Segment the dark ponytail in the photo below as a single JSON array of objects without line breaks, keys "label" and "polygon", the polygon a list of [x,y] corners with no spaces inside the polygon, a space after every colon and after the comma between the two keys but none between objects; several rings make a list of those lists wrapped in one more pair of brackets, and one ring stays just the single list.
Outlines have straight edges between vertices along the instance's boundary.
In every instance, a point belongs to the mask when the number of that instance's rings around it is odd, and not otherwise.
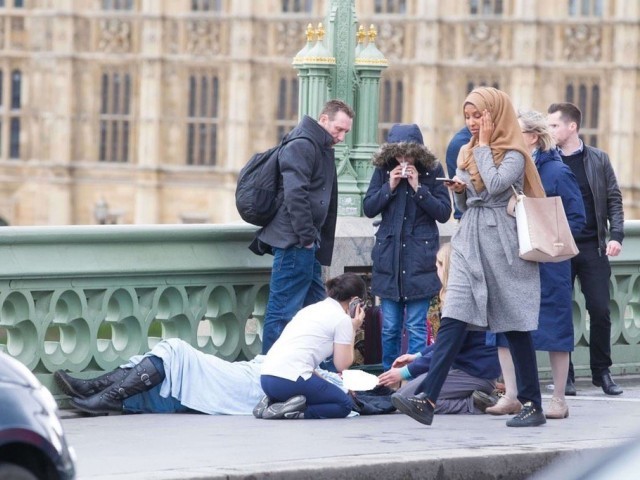
[{"label": "dark ponytail", "polygon": [[352,272],[348,272],[328,280],[325,285],[327,291],[327,295],[337,301],[344,301],[356,296],[364,300],[366,295],[366,285],[362,278],[358,275]]}]

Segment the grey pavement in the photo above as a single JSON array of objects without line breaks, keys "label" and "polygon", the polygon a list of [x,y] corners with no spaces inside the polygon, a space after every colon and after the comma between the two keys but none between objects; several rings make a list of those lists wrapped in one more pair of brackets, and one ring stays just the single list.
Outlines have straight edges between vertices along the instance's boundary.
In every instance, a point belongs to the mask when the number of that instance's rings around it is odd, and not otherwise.
[{"label": "grey pavement", "polygon": [[[258,420],[250,416],[213,416],[193,414],[153,415],[120,415],[97,417],[78,417],[64,410],[62,423],[70,443],[75,449],[77,456],[78,478],[99,480],[186,479],[476,479],[524,479],[562,455],[583,456],[585,461],[607,448],[615,447],[640,436],[640,376],[616,377],[616,381],[626,390],[621,397],[609,397],[585,380],[578,380],[578,397],[567,397],[571,415],[566,420],[548,420],[546,425],[535,428],[510,428],[505,426],[506,417],[483,415],[436,415],[432,427],[424,426],[401,413],[335,420]],[[546,393],[543,403],[551,397]]]}]

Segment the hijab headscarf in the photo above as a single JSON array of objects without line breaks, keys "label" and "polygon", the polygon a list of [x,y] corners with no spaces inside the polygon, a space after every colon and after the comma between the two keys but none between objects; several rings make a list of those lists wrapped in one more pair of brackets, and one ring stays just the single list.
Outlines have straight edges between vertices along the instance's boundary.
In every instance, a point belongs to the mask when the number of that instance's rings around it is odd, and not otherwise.
[{"label": "hijab headscarf", "polygon": [[[470,92],[463,104],[470,103],[480,111],[488,110],[494,125],[489,144],[495,165],[499,167],[507,151],[514,150],[519,152],[525,157],[524,180],[523,190],[526,196],[542,198],[546,196],[536,167],[525,145],[516,113],[507,94],[492,87],[479,87]],[[474,134],[468,144],[462,148],[458,157],[458,167],[470,173],[472,185],[478,193],[485,190],[485,185],[479,173],[472,149],[478,145],[478,136]]]}]

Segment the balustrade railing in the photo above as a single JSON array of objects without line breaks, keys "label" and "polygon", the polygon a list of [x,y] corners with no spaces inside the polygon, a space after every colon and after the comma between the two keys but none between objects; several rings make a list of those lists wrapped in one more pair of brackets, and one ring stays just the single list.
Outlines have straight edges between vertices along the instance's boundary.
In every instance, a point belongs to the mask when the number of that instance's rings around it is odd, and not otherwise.
[{"label": "balustrade railing", "polygon": [[[56,394],[57,390],[52,383],[52,373],[61,367],[82,376],[113,369],[133,355],[146,352],[163,338],[179,337],[203,351],[231,361],[254,357],[261,349],[260,333],[268,296],[271,257],[254,256],[247,248],[253,236],[254,227],[243,225],[188,225],[116,226],[32,227],[3,227],[0,246],[0,349],[23,362]],[[612,259],[611,294],[613,373],[640,373],[640,221],[627,221],[623,254]],[[576,288],[574,303],[574,320],[576,347],[573,357],[578,375],[588,375],[588,319],[583,297]],[[542,378],[548,377],[548,355],[541,353],[539,357]]]}]

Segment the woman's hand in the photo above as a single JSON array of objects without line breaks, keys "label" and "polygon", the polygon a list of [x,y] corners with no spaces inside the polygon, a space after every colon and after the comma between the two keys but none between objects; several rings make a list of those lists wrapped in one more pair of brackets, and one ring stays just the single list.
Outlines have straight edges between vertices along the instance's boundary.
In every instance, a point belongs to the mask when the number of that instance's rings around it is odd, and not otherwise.
[{"label": "woman's hand", "polygon": [[419,175],[414,165],[408,165],[407,168],[407,178],[410,186],[413,188],[414,192],[418,192],[417,191],[419,187]]},{"label": "woman's hand", "polygon": [[445,182],[445,185],[452,191],[456,193],[462,193],[465,191],[466,187],[466,183],[461,180],[456,176],[455,175],[451,181],[449,181]]},{"label": "woman's hand", "polygon": [[393,368],[400,368],[408,364],[413,362],[415,360],[416,356],[415,354],[403,354],[394,361],[392,365]]},{"label": "woman's hand", "polygon": [[352,319],[352,323],[354,330],[354,332],[358,331],[362,326],[365,317],[365,313],[364,308],[359,303],[356,308],[356,312],[354,317]]},{"label": "woman's hand", "polygon": [[494,124],[492,120],[491,115],[489,111],[485,109],[482,115],[478,137],[478,146],[488,146],[490,143],[492,134],[494,130]]},{"label": "woman's hand", "polygon": [[386,372],[385,372],[378,376],[379,384],[385,386],[390,386],[398,384],[402,381],[402,377],[400,373],[400,368],[392,368]]},{"label": "woman's hand", "polygon": [[390,173],[389,184],[390,184],[390,188],[392,192],[396,189],[403,177],[402,176],[402,167],[401,165],[397,165]]}]

